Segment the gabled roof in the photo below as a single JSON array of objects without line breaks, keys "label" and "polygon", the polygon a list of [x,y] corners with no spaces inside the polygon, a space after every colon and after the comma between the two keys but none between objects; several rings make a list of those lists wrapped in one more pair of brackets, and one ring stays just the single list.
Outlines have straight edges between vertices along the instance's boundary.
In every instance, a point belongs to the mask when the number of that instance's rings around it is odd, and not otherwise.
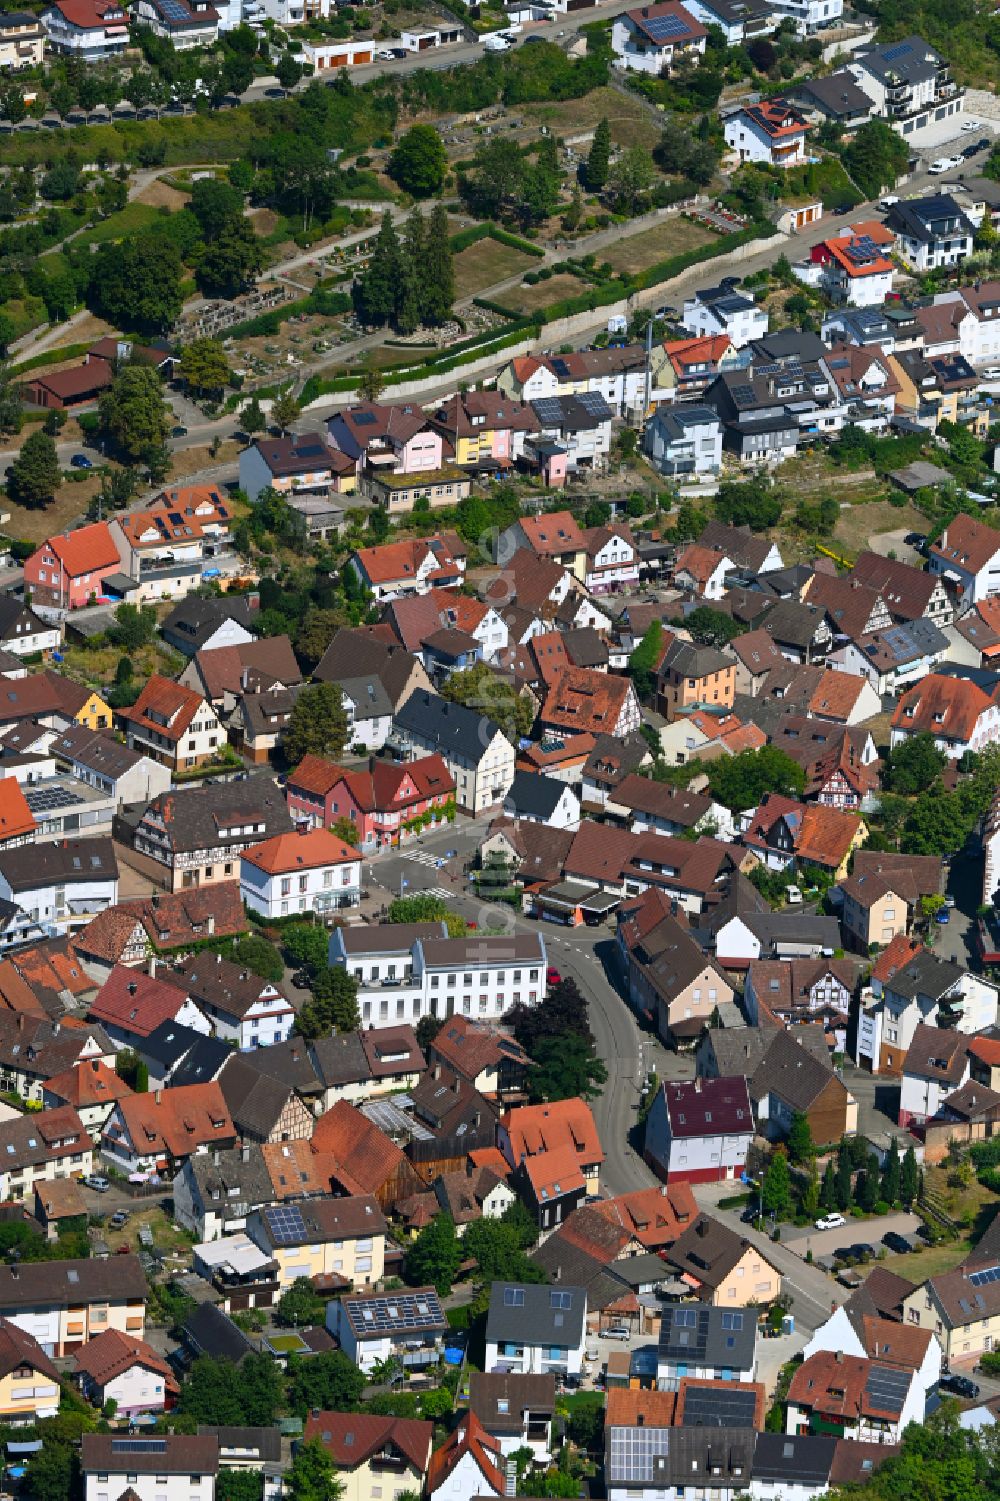
[{"label": "gabled roof", "polygon": [[461,1420],[458,1426],[441,1447],[432,1454],[427,1474],[427,1491],[430,1496],[442,1489],[465,1455],[469,1455],[482,1474],[482,1489],[477,1493],[503,1496],[505,1489],[504,1479],[506,1468],[500,1445],[485,1429],[474,1413],[468,1412]]},{"label": "gabled roof", "polygon": [[666,1081],[661,1087],[673,1138],[679,1139],[730,1134],[752,1136],[754,1128],[746,1077],[732,1076],[681,1082]]},{"label": "gabled roof", "polygon": [[94,1058],[84,1061],[45,1081],[45,1093],[61,1100],[79,1110],[106,1103],[110,1106],[117,1100],[133,1093],[126,1082],[111,1068],[100,1059]]},{"label": "gabled roof", "polygon": [[75,1370],[78,1374],[87,1375],[99,1386],[105,1386],[111,1381],[137,1366],[160,1375],[164,1380],[167,1391],[177,1394],[179,1386],[169,1365],[146,1341],[111,1327],[74,1351]]},{"label": "gabled roof", "polygon": [[[232,1146],[237,1134],[218,1081],[173,1087],[155,1092],[124,1097],[118,1103],[105,1131],[108,1138],[129,1141],[136,1157],[155,1157],[163,1152],[174,1158],[184,1158],[217,1144]],[[118,1117],[123,1129],[118,1129]]]},{"label": "gabled roof", "polygon": [[429,1462],[434,1427],[433,1422],[374,1414],[314,1410],[308,1415],[303,1436],[306,1442],[318,1440],[327,1451],[338,1469],[354,1470],[377,1455],[397,1452],[423,1477]]},{"label": "gabled roof", "polygon": [[558,556],[571,552],[586,552],[586,541],[575,519],[569,511],[563,510],[536,517],[524,516],[520,519],[519,525],[529,547],[538,555],[543,557]]},{"label": "gabled roof", "polygon": [[167,980],[116,964],[87,1012],[90,1018],[125,1030],[139,1038],[148,1037],[162,1022],[174,1020],[186,1001],[185,993]]},{"label": "gabled roof", "polygon": [[605,1159],[592,1111],[583,1099],[575,1098],[541,1104],[521,1106],[507,1112],[500,1119],[509,1141],[514,1166],[530,1157],[562,1148],[570,1148],[581,1163],[588,1165],[598,1164]]},{"label": "gabled roof", "polygon": [[0,1377],[7,1377],[21,1367],[27,1367],[58,1385],[60,1379],[58,1371],[35,1337],[3,1317],[0,1321]]},{"label": "gabled roof", "polygon": [[597,733],[614,731],[630,694],[634,693],[631,680],[625,677],[614,677],[585,668],[567,667],[561,671],[547,694],[540,715],[543,721],[571,730]]},{"label": "gabled roof", "polygon": [[341,1166],[342,1173],[359,1192],[378,1193],[394,1176],[407,1159],[401,1149],[382,1131],[345,1100],[340,1100],[317,1120],[311,1142],[314,1152],[327,1155]]},{"label": "gabled roof", "polygon": [[914,734],[927,732],[939,739],[962,743],[970,740],[980,719],[1000,698],[1000,688],[990,697],[972,681],[937,673],[930,673],[904,692],[897,705],[891,721],[892,729]]},{"label": "gabled roof", "polygon": [[930,546],[930,554],[939,559],[945,567],[954,566],[973,574],[981,573],[1000,553],[1000,532],[972,517],[959,513],[944,529],[939,539]]},{"label": "gabled roof", "polygon": [[666,1260],[690,1282],[693,1278],[697,1297],[710,1299],[750,1249],[766,1261],[766,1257],[744,1237],[707,1213],[701,1213],[681,1234],[666,1253]]},{"label": "gabled roof", "polygon": [[676,0],[663,0],[663,2],[624,12],[625,16],[644,37],[647,41],[657,48],[671,47],[697,40],[707,35],[705,28]]},{"label": "gabled roof", "polygon": [[[34,558],[48,550],[55,554],[67,574],[75,578],[108,567],[120,567],[119,555],[107,522],[102,521],[85,526],[75,531],[51,536],[40,547]],[[89,8],[88,0],[63,0],[63,4],[78,4],[85,10]],[[75,24],[103,25],[96,16],[88,22],[79,22]]]},{"label": "gabled roof", "polygon": [[328,865],[340,865],[361,861],[358,850],[348,845],[324,828],[316,827],[302,832],[298,831],[288,834],[279,834],[242,852],[242,860],[271,876],[302,871]]},{"label": "gabled roof", "polygon": [[134,705],[120,711],[121,717],[140,730],[151,731],[171,742],[177,742],[185,735],[204,704],[203,695],[158,674],[154,674],[146,683]]}]

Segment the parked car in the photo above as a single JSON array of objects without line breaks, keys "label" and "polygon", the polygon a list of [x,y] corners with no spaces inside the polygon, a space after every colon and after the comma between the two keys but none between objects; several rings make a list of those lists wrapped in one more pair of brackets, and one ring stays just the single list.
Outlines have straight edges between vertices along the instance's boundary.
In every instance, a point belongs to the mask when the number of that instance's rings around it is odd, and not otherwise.
[{"label": "parked car", "polygon": [[970,119],[964,122],[961,127],[961,131],[964,133],[974,131],[979,128],[978,122]]},{"label": "parked car", "polygon": [[940,175],[950,170],[952,165],[951,158],[941,158],[932,162],[928,168],[929,175]]},{"label": "parked car", "polygon": [[954,910],[956,905],[956,900],[953,895],[947,894],[944,899],[945,903],[945,907],[949,910]]},{"label": "parked car", "polygon": [[81,453],[75,453],[70,460],[70,466],[77,469],[86,470],[93,468],[93,463],[87,456]]},{"label": "parked car", "polygon": [[83,1178],[84,1185],[96,1192],[101,1193],[108,1191],[110,1187],[110,1182],[106,1177],[99,1175],[89,1175]]},{"label": "parked car", "polygon": [[121,1229],[127,1224],[129,1217],[129,1212],[126,1210],[119,1210],[113,1214],[109,1222],[111,1229]]},{"label": "parked car", "polygon": [[904,540],[907,545],[915,547],[919,549],[925,545],[927,540],[926,535],[915,532],[906,533]]},{"label": "parked car", "polygon": [[935,921],[940,925],[947,925],[950,921],[950,913],[947,907],[943,907],[935,913]]},{"label": "parked car", "polygon": [[789,885],[785,890],[785,897],[787,905],[802,905],[803,897],[801,889],[796,885]]},{"label": "parked car", "polygon": [[172,427],[171,436],[175,438],[181,438],[188,435],[188,429],[184,424],[179,424]]},{"label": "parked car", "polygon": [[980,1387],[969,1378],[961,1375],[948,1373],[942,1376],[938,1385],[938,1391],[949,1393],[969,1400],[977,1398],[980,1394]]},{"label": "parked car", "polygon": [[888,1231],[882,1238],[882,1242],[889,1250],[899,1254],[905,1254],[912,1250],[912,1244],[900,1233],[893,1231]]},{"label": "parked car", "polygon": [[548,985],[555,985],[560,983],[562,979],[560,971],[555,966],[548,966],[546,972],[546,980]]},{"label": "parked car", "polygon": [[831,1213],[820,1218],[815,1221],[815,1228],[818,1230],[829,1230],[839,1228],[846,1224],[846,1220],[843,1214],[837,1213]]},{"label": "parked car", "polygon": [[848,1248],[854,1260],[862,1261],[866,1258],[873,1258],[876,1254],[876,1248],[869,1243],[856,1243]]},{"label": "parked car", "polygon": [[613,1325],[601,1332],[605,1338],[620,1340],[628,1340],[630,1336],[630,1331],[626,1325]]},{"label": "parked car", "polygon": [[991,380],[1000,379],[1000,366],[989,366],[982,373],[983,377]]},{"label": "parked car", "polygon": [[753,1224],[760,1218],[760,1209],[754,1206],[748,1206],[740,1213],[740,1222],[744,1224]]}]

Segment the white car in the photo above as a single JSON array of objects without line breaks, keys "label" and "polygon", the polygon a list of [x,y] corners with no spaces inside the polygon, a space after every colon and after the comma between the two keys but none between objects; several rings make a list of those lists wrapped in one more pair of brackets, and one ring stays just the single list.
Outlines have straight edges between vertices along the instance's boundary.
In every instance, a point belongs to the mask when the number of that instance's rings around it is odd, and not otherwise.
[{"label": "white car", "polygon": [[928,168],[928,172],[933,175],[939,175],[951,170],[954,164],[950,157],[938,159],[931,163]]},{"label": "white car", "polygon": [[879,202],[879,207],[883,210],[887,210],[901,201],[899,195],[892,194],[882,198]]},{"label": "white car", "polygon": [[1000,366],[989,366],[982,373],[983,378],[990,380],[1000,380]]},{"label": "white car", "polygon": [[789,885],[785,890],[786,903],[789,905],[800,905],[803,901],[803,895],[801,889],[795,885]]},{"label": "white car", "polygon": [[394,53],[391,49],[381,48],[382,49],[377,49],[375,55],[378,60],[389,61],[394,61]]},{"label": "white car", "polygon": [[962,124],[961,129],[962,132],[968,133],[977,131],[980,127],[978,121],[968,120]]},{"label": "white car", "polygon": [[846,1223],[845,1217],[839,1213],[832,1213],[815,1220],[815,1228],[820,1231],[836,1229],[843,1227]]}]

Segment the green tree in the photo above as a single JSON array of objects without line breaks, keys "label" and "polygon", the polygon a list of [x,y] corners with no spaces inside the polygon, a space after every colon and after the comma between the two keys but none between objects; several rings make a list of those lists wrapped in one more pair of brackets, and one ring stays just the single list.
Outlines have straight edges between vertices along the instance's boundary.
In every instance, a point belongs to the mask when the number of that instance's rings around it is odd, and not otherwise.
[{"label": "green tree", "polygon": [[340,964],[317,970],[312,979],[312,998],[300,1008],[296,1023],[298,1034],[309,1039],[354,1030],[360,1025],[357,997],[358,982],[355,976]]},{"label": "green tree", "polygon": [[485,662],[477,662],[473,667],[453,673],[442,685],[441,696],[449,700],[465,705],[494,720],[515,745],[518,738],[529,734],[533,725],[536,711],[528,696],[517,692],[508,681],[502,678]]},{"label": "green tree", "polygon": [[265,430],[266,420],[258,399],[255,395],[242,409],[240,416],[240,423],[242,428],[251,438]]},{"label": "green tree", "polygon": [[843,151],[844,164],[853,179],[868,198],[875,198],[882,189],[893,187],[899,177],[907,171],[909,149],[906,140],[882,120],[875,119],[867,122],[856,131],[851,142]]},{"label": "green tree", "polygon": [[182,1388],[177,1410],[180,1414],[194,1418],[197,1422],[214,1425],[231,1425],[272,1426],[282,1397],[280,1370],[270,1355],[248,1354],[238,1367],[228,1359],[202,1355],[196,1359]]},{"label": "green tree", "polygon": [[709,787],[714,798],[732,811],[739,812],[758,806],[769,791],[796,798],[801,796],[805,783],[805,772],[791,757],[774,745],[768,745],[709,763],[708,769]]},{"label": "green tree", "polygon": [[563,1038],[551,1037],[540,1039],[536,1044],[533,1054],[534,1064],[528,1075],[528,1090],[533,1101],[551,1101],[578,1097],[590,1100],[597,1097],[607,1082],[608,1076],[606,1067],[597,1056],[593,1044],[583,1037],[570,1035]]},{"label": "green tree", "polygon": [[891,1206],[896,1204],[899,1200],[901,1195],[901,1163],[899,1153],[898,1144],[895,1137],[890,1137],[890,1142],[881,1178],[881,1198]]},{"label": "green tree", "polygon": [[902,1161],[900,1173],[900,1191],[899,1196],[904,1206],[909,1206],[917,1199],[919,1184],[919,1175],[914,1148],[911,1143],[907,1148]]},{"label": "green tree", "polygon": [[230,183],[220,178],[200,178],[193,182],[187,207],[196,219],[205,241],[212,241],[230,224],[243,216],[244,194]]},{"label": "green tree", "polygon": [[278,1321],[287,1326],[322,1325],[325,1317],[326,1302],[316,1291],[310,1279],[303,1276],[295,1279],[291,1285],[282,1294],[276,1307]]},{"label": "green tree", "polygon": [[199,393],[212,393],[221,394],[232,378],[232,373],[226,353],[221,341],[211,338],[201,338],[193,341],[182,349],[179,365],[180,376],[189,388]]},{"label": "green tree", "polygon": [[464,1255],[475,1259],[480,1279],[488,1284],[496,1280],[539,1283],[547,1280],[544,1271],[526,1256],[517,1227],[503,1220],[483,1216],[468,1225],[461,1243]]},{"label": "green tree", "polygon": [[406,1252],[404,1266],[406,1280],[412,1285],[433,1285],[443,1297],[450,1292],[463,1257],[462,1244],[456,1233],[454,1221],[449,1214],[439,1213],[420,1232]]},{"label": "green tree", "polygon": [[179,315],[182,306],[181,285],[183,270],[180,252],[172,241],[164,235],[140,234],[101,245],[90,264],[89,296],[91,309],[116,327],[144,334],[158,334],[167,331]]},{"label": "green tree", "polygon": [[853,1195],[853,1178],[850,1154],[842,1144],[838,1152],[836,1175],[836,1208],[844,1214],[851,1206]]},{"label": "green tree", "polygon": [[573,977],[567,976],[548,988],[544,1005],[517,1003],[506,1013],[505,1022],[511,1027],[518,1042],[534,1058],[543,1040],[573,1036],[583,1037],[593,1045],[594,1039],[589,1025],[587,1003]]},{"label": "green tree", "polygon": [[325,1352],[294,1363],[289,1370],[288,1401],[290,1409],[301,1418],[314,1409],[326,1410],[353,1411],[358,1407],[366,1383],[364,1375],[341,1350]]},{"label": "green tree", "polygon": [[281,53],[275,72],[280,86],[287,91],[292,90],[302,77],[302,66],[288,51]]},{"label": "green tree", "polygon": [[431,124],[414,124],[401,136],[390,156],[387,169],[389,175],[406,192],[417,198],[429,198],[439,193],[444,183],[448,164],[447,151],[438,130]]},{"label": "green tree", "polygon": [[926,791],[937,781],[947,762],[945,754],[936,747],[933,736],[927,731],[913,736],[908,736],[888,752],[885,771],[887,785],[893,792],[912,795]]},{"label": "green tree", "polygon": [[933,789],[921,795],[913,805],[904,823],[901,838],[901,848],[904,853],[919,855],[944,855],[954,853],[962,847],[975,821],[966,814],[961,798],[956,794]]},{"label": "green tree", "polygon": [[283,434],[288,431],[300,413],[300,405],[290,388],[285,388],[271,401],[270,418]]},{"label": "green tree", "polygon": [[814,1148],[810,1124],[807,1116],[802,1111],[794,1111],[789,1130],[787,1141],[789,1157],[793,1164],[800,1165],[812,1160]]},{"label": "green tree", "polygon": [[264,248],[248,219],[240,218],[225,226],[217,237],[207,245],[198,259],[195,269],[195,278],[200,291],[207,297],[232,298],[253,285],[264,265]]},{"label": "green tree", "polygon": [[47,1434],[42,1448],[30,1458],[28,1465],[26,1491],[36,1501],[65,1501],[79,1492],[79,1459],[75,1449],[69,1442],[57,1442]]},{"label": "green tree", "polygon": [[791,1181],[787,1156],[779,1149],[773,1155],[764,1176],[761,1187],[761,1204],[765,1214],[773,1215],[778,1219],[785,1218],[791,1207]]},{"label": "green tree", "polygon": [[621,152],[609,172],[607,187],[609,195],[617,211],[632,215],[637,211],[640,201],[649,191],[655,179],[655,171],[651,155],[646,148],[636,145]]},{"label": "green tree", "polygon": [[808,1172],[807,1181],[802,1196],[802,1213],[810,1220],[815,1220],[820,1208],[820,1180],[815,1156],[810,1156],[808,1163]]},{"label": "green tree", "polygon": [[361,276],[354,284],[355,303],[358,314],[365,323],[377,327],[390,323],[396,314],[398,296],[403,274],[403,255],[390,212],[385,210],[372,254]]},{"label": "green tree", "polygon": [[304,968],[317,972],[327,966],[328,940],[325,929],[311,923],[299,922],[283,928],[281,935],[282,946],[288,963],[293,968]]},{"label": "green tree", "polygon": [[340,686],[335,683],[320,683],[305,688],[298,696],[290,714],[285,736],[284,749],[289,762],[296,765],[307,753],[339,761],[348,742],[349,726]]},{"label": "green tree", "polygon": [[434,206],[429,217],[424,246],[423,277],[423,321],[432,326],[441,324],[450,317],[455,298],[454,268],[446,207],[439,203]]},{"label": "green tree", "polygon": [[7,487],[9,497],[18,504],[31,509],[43,507],[53,499],[62,477],[55,442],[49,434],[37,429],[26,438],[8,476]]},{"label": "green tree", "polygon": [[773,490],[767,477],[745,481],[722,481],[715,498],[714,509],[717,517],[728,524],[739,526],[749,526],[753,532],[767,531],[776,526],[781,517],[783,507],[781,495]]},{"label": "green tree", "polygon": [[596,127],[587,161],[585,172],[586,187],[592,192],[601,192],[608,182],[611,144],[610,125],[607,118],[602,118]]},{"label": "green tree", "polygon": [[742,634],[743,627],[731,616],[708,605],[699,605],[684,618],[682,624],[687,629],[693,640],[699,644],[716,646],[721,648]]},{"label": "green tree", "polygon": [[149,455],[164,444],[169,432],[170,416],[164,400],[162,386],[157,372],[149,366],[129,364],[119,370],[110,388],[102,394],[99,404],[101,430],[106,441],[128,461],[139,462],[148,460]]},{"label": "green tree", "polygon": [[301,1442],[296,1452],[286,1478],[286,1485],[292,1501],[334,1501],[342,1494],[343,1486],[337,1476],[331,1456],[319,1437]]},{"label": "green tree", "polygon": [[636,693],[643,702],[649,703],[654,698],[656,683],[656,673],[663,655],[663,628],[660,621],[654,619],[650,623],[638,645],[634,649],[629,660],[629,670]]},{"label": "green tree", "polygon": [[820,1195],[820,1202],[823,1209],[828,1212],[836,1210],[838,1197],[836,1174],[832,1160],[828,1159],[825,1165]]},{"label": "green tree", "polygon": [[114,611],[114,624],[107,633],[112,645],[133,654],[153,641],[157,630],[157,613],[155,607],[150,605],[137,606],[123,601]]},{"label": "green tree", "polygon": [[394,924],[444,920],[450,937],[454,938],[466,936],[468,929],[465,919],[451,909],[443,898],[424,893],[419,893],[409,897],[398,898],[389,904],[387,921]]},{"label": "green tree", "polygon": [[[360,366],[356,386],[358,401],[364,403],[376,403],[385,389],[386,380],[385,375],[375,364],[370,354],[366,354]],[[377,513],[388,529],[388,522],[383,512],[372,512],[372,519]]]},{"label": "green tree", "polygon": [[868,1156],[864,1173],[861,1180],[858,1197],[860,1205],[867,1213],[872,1213],[879,1198],[880,1186],[879,1164],[877,1156],[873,1153]]}]

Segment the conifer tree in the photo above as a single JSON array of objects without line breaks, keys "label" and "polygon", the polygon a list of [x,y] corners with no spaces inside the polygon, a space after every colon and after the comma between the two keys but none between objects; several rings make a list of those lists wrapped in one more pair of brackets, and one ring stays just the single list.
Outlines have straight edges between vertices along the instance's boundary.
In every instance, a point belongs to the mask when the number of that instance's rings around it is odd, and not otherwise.
[{"label": "conifer tree", "polygon": [[371,258],[357,286],[359,313],[366,323],[379,326],[390,322],[395,315],[402,271],[402,254],[398,238],[388,209],[384,215]]},{"label": "conifer tree", "polygon": [[604,118],[597,124],[586,166],[586,183],[589,190],[596,192],[602,191],[608,181],[611,140],[609,120]]},{"label": "conifer tree", "polygon": [[455,297],[455,285],[453,259],[449,235],[447,213],[444,205],[439,203],[432,209],[425,235],[423,251],[423,311],[425,321],[430,324],[442,324],[450,316]]}]

